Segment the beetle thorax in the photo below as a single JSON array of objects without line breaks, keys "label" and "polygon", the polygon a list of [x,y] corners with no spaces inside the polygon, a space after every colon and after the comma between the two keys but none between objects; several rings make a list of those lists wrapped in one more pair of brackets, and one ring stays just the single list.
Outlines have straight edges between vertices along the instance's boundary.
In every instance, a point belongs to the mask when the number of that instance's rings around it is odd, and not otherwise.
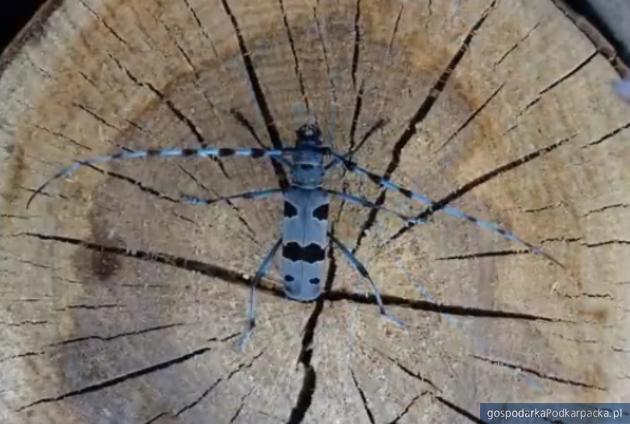
[{"label": "beetle thorax", "polygon": [[296,149],[293,153],[291,172],[291,178],[292,184],[298,187],[306,189],[313,189],[322,186],[325,170],[323,164],[324,157],[321,151],[316,149],[323,145],[321,130],[314,124],[304,124],[297,131]]},{"label": "beetle thorax", "polygon": [[298,150],[293,153],[293,163],[291,169],[291,178],[292,184],[298,187],[306,189],[312,189],[320,187],[322,185],[325,172],[323,164],[323,156],[320,152],[305,150],[304,151]]}]

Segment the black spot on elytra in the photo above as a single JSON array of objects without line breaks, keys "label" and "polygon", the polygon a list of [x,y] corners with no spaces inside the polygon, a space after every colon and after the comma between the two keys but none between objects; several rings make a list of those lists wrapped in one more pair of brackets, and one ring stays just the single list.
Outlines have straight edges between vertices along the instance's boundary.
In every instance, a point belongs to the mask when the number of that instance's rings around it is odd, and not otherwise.
[{"label": "black spot on elytra", "polygon": [[320,283],[320,279],[318,278],[311,278],[309,281],[310,284],[314,284],[315,285]]},{"label": "black spot on elytra", "polygon": [[325,249],[318,245],[319,244],[312,243],[304,247],[295,242],[290,242],[283,246],[283,257],[294,262],[299,261],[303,261],[309,263],[313,263],[325,260]]},{"label": "black spot on elytra", "polygon": [[113,160],[114,159],[119,159],[123,157],[124,156],[124,152],[118,152],[116,153],[111,156]]},{"label": "black spot on elytra", "polygon": [[284,276],[284,281],[289,282],[291,282],[295,280],[293,276],[287,274],[287,275]]},{"label": "black spot on elytra", "polygon": [[286,218],[290,218],[298,215],[298,211],[296,207],[292,204],[289,202],[285,200],[284,205],[284,217]]},{"label": "black spot on elytra", "polygon": [[313,215],[316,219],[321,220],[325,220],[328,218],[329,210],[329,204],[325,204],[318,207],[313,210]]},{"label": "black spot on elytra", "polygon": [[147,152],[147,156],[156,156],[161,154],[161,150],[159,149],[148,149]]}]

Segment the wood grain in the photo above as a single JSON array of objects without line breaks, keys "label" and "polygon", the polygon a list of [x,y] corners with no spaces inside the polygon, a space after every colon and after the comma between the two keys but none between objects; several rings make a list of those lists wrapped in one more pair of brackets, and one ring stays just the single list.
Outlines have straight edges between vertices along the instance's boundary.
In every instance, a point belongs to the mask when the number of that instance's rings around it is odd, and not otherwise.
[{"label": "wood grain", "polygon": [[[617,75],[608,60],[552,1],[496,0],[445,1],[333,0],[52,0],[0,60],[0,337],[0,421],[15,423],[335,423],[433,423],[478,422],[479,402],[541,401],[621,401],[630,395],[628,322],[630,229],[629,108],[612,94],[609,83]],[[404,230],[400,221],[338,202],[331,213],[335,235],[357,251],[384,293],[385,302],[408,326],[399,330],[380,318],[366,285],[336,250],[330,255],[326,297],[310,305],[287,301],[279,288],[277,267],[258,295],[258,325],[246,353],[235,352],[232,342],[243,327],[247,285],[278,234],[282,202],[265,200],[200,207],[178,203],[180,193],[209,196],[278,185],[278,177],[269,162],[244,159],[130,161],[83,169],[68,179],[55,182],[26,210],[26,199],[39,184],[71,161],[127,148],[292,145],[297,126],[317,120],[338,151],[359,147],[357,161],[443,203],[451,202],[474,215],[502,223],[558,260],[524,253],[519,246],[438,212],[428,213],[429,223]],[[424,207],[380,191],[358,177],[337,170],[328,177],[328,186],[366,196],[407,213],[422,213]]]}]

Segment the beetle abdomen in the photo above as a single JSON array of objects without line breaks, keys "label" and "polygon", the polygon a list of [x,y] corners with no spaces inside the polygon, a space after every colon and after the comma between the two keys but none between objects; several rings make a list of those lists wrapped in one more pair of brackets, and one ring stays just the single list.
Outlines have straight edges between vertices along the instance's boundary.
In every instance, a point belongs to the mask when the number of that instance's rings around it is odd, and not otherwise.
[{"label": "beetle abdomen", "polygon": [[290,188],[285,192],[284,199],[285,203],[282,230],[283,235],[282,262],[282,270],[285,294],[290,298],[299,301],[311,301],[320,296],[326,269],[326,253],[328,245],[327,232],[328,228],[329,194],[318,189],[310,189]]}]

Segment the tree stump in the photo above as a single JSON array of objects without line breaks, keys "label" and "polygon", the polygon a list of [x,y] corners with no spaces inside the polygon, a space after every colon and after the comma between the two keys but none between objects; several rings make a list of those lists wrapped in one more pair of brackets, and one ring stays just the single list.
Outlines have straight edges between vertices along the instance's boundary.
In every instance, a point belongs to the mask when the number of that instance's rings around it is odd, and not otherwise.
[{"label": "tree stump", "polygon": [[[484,0],[455,1],[207,0],[51,0],[2,58],[0,84],[1,300],[0,421],[10,423],[299,423],[433,423],[478,422],[479,402],[542,401],[621,401],[630,395],[628,320],[630,231],[629,144],[630,111],[609,90],[616,71],[589,39],[552,1]],[[330,213],[335,236],[354,248],[381,289],[390,311],[407,324],[399,329],[380,317],[367,285],[337,250],[331,249],[326,294],[315,303],[292,302],[283,297],[277,265],[259,289],[256,331],[243,354],[232,346],[244,323],[248,284],[279,233],[283,202],[278,199],[224,202],[207,207],[179,203],[180,193],[211,197],[279,184],[269,160],[150,159],[85,167],[67,179],[55,181],[26,209],[26,200],[43,181],[74,160],[129,149],[167,147],[292,145],[298,125],[316,121],[338,151],[357,148],[356,161],[444,204],[448,202],[480,218],[500,222],[551,256],[531,254],[497,235],[392,194],[385,196],[367,180],[338,169],[328,175],[327,186],[367,197],[408,214],[426,213],[428,223],[405,229],[402,221],[337,201]]]}]

